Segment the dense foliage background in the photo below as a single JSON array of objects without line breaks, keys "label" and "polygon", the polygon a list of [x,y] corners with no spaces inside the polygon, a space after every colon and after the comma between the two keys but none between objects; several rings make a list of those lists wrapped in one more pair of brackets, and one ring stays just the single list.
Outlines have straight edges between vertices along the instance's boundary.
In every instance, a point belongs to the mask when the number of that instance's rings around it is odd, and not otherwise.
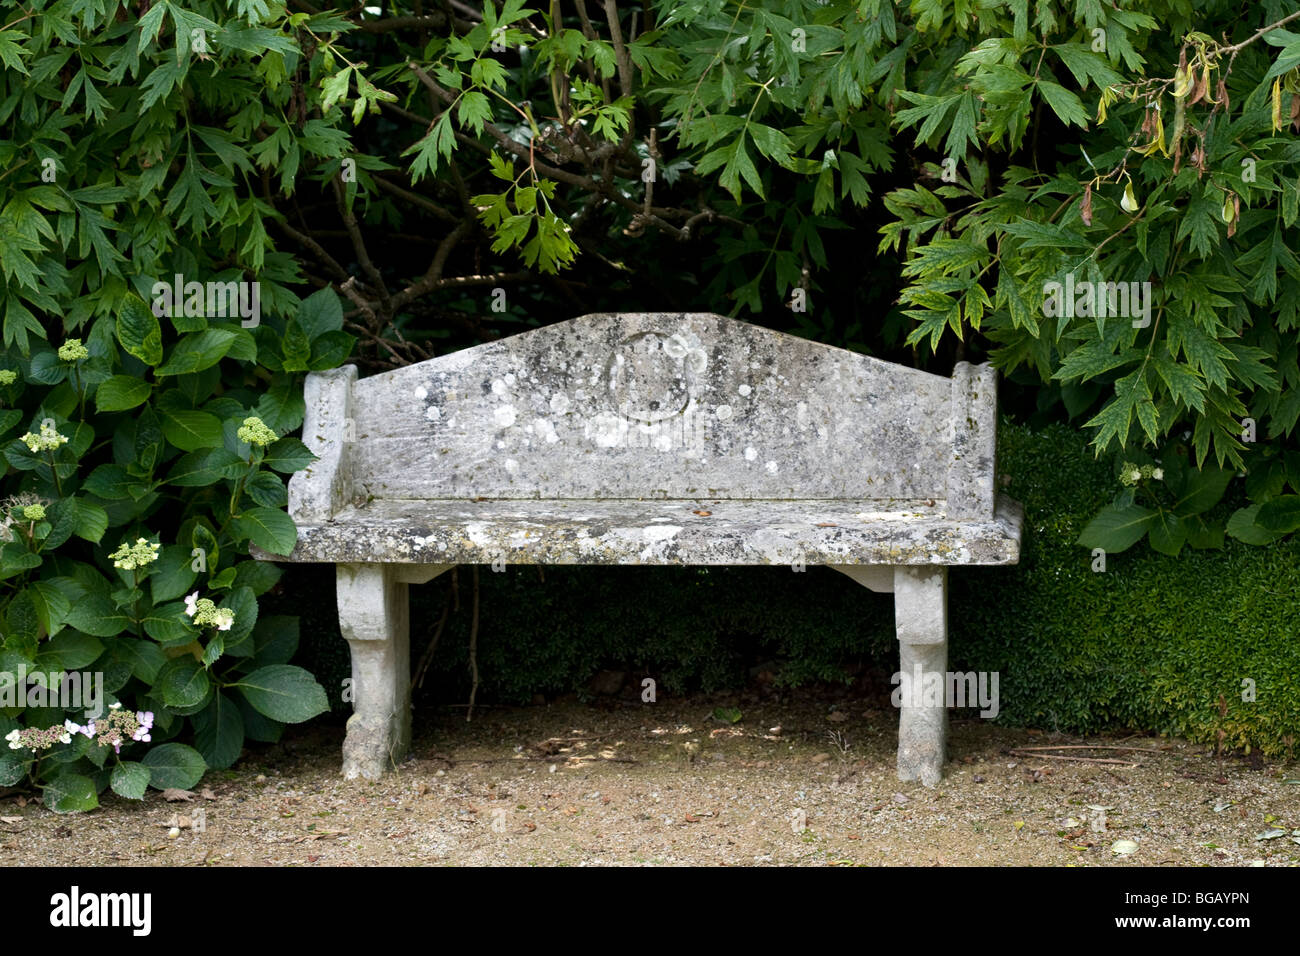
[{"label": "dense foliage background", "polygon": [[[292,545],[282,478],[309,460],[298,442],[302,374],[351,360],[373,373],[582,312],[644,309],[717,311],[948,375],[955,359],[993,360],[1003,372],[1004,410],[1049,437],[1063,457],[1049,475],[1018,473],[1010,450],[1002,471],[1045,509],[1030,526],[1013,619],[988,612],[982,641],[1016,655],[1026,620],[1044,620],[1043,674],[1065,654],[1055,587],[1074,587],[1070,622],[1096,655],[1118,634],[1153,633],[1177,654],[1205,653],[1205,680],[1165,681],[1148,644],[1134,643],[1117,685],[1080,678],[1079,697],[1027,678],[1003,714],[1020,721],[1226,730],[1237,745],[1294,747],[1295,690],[1237,706],[1243,674],[1214,662],[1240,651],[1245,628],[1273,651],[1286,622],[1267,611],[1239,622],[1217,604],[1211,634],[1186,629],[1186,603],[1153,620],[1145,567],[1176,567],[1207,595],[1236,567],[1294,567],[1289,534],[1300,528],[1300,259],[1300,4],[1292,0],[794,0],[524,1],[407,0],[358,5],[260,0],[9,0],[0,4],[0,437],[4,450],[0,599],[5,671],[100,669],[113,674],[111,693],[157,728],[111,764],[86,732],[0,758],[0,784],[35,781],[59,810],[89,806],[107,785],[135,797],[148,785],[181,785],[327,706],[322,689],[293,664],[295,585],[279,596],[276,568],[245,560],[249,541],[276,552]],[[155,282],[257,282],[258,319],[153,305]],[[1138,315],[1101,316],[1052,301],[1053,283],[1149,283]],[[833,676],[815,648],[837,646],[833,622],[808,618],[808,638],[783,645],[789,679]],[[2,709],[5,733],[57,728],[66,714],[18,705]],[[1092,492],[1064,498],[1076,459],[1103,456]],[[1033,551],[1051,521],[1072,536]],[[1115,555],[1140,543],[1177,560]],[[1241,607],[1272,606],[1240,582]],[[770,617],[746,591],[741,614]],[[288,615],[258,617],[265,598]],[[1088,502],[1086,515],[1050,502]]]}]

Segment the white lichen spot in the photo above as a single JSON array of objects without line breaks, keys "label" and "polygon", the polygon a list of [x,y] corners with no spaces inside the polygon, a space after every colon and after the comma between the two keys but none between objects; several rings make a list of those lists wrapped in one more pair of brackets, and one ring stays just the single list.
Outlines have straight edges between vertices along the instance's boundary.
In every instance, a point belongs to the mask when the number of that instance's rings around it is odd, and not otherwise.
[{"label": "white lichen spot", "polygon": [[588,422],[587,435],[601,448],[613,448],[621,443],[628,427],[626,420],[616,415],[609,413],[603,413],[596,416]]},{"label": "white lichen spot", "polygon": [[427,398],[428,392],[426,388],[422,386],[420,386],[415,389],[414,393],[417,400],[423,401]]},{"label": "white lichen spot", "polygon": [[744,451],[744,456],[747,461],[755,461],[758,456],[756,449],[751,446],[746,448]]},{"label": "white lichen spot", "polygon": [[738,393],[743,397],[748,397],[752,391],[751,386],[747,384],[741,384],[738,388]]},{"label": "white lichen spot", "polygon": [[495,379],[491,384],[491,389],[494,395],[505,395],[508,390],[507,384],[501,379]]},{"label": "white lichen spot", "polygon": [[516,382],[516,376],[512,373],[507,373],[504,377],[504,381],[507,386],[513,386]]},{"label": "white lichen spot", "polygon": [[513,459],[507,459],[504,464],[505,469],[509,474],[514,475],[518,473],[519,469],[519,465],[517,461]]},{"label": "white lichen spot", "polygon": [[715,412],[717,418],[721,421],[729,420],[732,416],[733,412],[732,408],[728,405],[723,404],[718,406]]},{"label": "white lichen spot", "polygon": [[550,421],[546,419],[539,418],[534,420],[532,427],[537,435],[543,439],[548,443],[554,443],[559,441],[559,437]]},{"label": "white lichen spot", "polygon": [[506,444],[504,440],[498,440],[496,443],[496,448],[500,450],[505,448]]},{"label": "white lichen spot", "polygon": [[517,418],[517,413],[514,407],[509,405],[502,405],[494,409],[493,414],[494,420],[498,426],[503,428],[512,426],[515,422]]},{"label": "white lichen spot", "polygon": [[657,526],[644,528],[644,534],[647,541],[654,542],[664,541],[672,538],[682,530],[681,526],[671,525],[661,525]]},{"label": "white lichen spot", "polygon": [[663,452],[671,451],[673,442],[671,436],[665,433],[655,436],[653,443],[653,447],[657,450]]},{"label": "white lichen spot", "polygon": [[780,468],[776,461],[769,460],[765,465],[765,470],[770,474],[776,474]]},{"label": "white lichen spot", "polygon": [[556,393],[550,397],[549,406],[553,413],[558,414],[565,414],[569,408],[570,404],[569,399],[563,393]]},{"label": "white lichen spot", "polygon": [[426,419],[432,421],[436,421],[440,420],[441,414],[440,409],[436,406],[430,406],[426,408],[425,415]]},{"label": "white lichen spot", "polygon": [[803,402],[799,402],[796,406],[796,422],[800,428],[806,428],[809,423],[809,413],[807,403]]}]

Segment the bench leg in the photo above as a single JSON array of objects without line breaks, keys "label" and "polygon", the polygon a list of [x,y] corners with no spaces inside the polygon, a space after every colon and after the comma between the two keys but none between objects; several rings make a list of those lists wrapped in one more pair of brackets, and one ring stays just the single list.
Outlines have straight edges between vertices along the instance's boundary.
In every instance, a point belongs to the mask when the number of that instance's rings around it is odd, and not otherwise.
[{"label": "bench leg", "polygon": [[896,629],[900,647],[900,717],[897,762],[898,776],[901,781],[919,780],[929,788],[940,782],[945,757],[948,716],[945,697],[947,656],[947,567],[900,567],[895,568]]},{"label": "bench leg", "polygon": [[408,584],[398,581],[395,565],[366,564],[338,564],[337,569],[337,593],[341,632],[351,645],[353,714],[349,719],[343,749],[343,776],[376,779],[404,758],[411,742]]}]

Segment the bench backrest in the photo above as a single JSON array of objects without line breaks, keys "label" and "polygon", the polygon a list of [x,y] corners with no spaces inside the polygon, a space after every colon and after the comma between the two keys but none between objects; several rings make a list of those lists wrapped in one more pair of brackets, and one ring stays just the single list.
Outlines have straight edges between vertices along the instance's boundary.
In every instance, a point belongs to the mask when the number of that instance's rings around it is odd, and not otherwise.
[{"label": "bench backrest", "polygon": [[298,521],[325,520],[355,497],[411,499],[700,499],[946,499],[951,517],[991,517],[994,497],[995,377],[992,367],[960,363],[950,379],[708,313],[594,314],[516,335],[358,381],[355,366],[307,376],[304,441],[321,459],[290,482],[290,511]]}]

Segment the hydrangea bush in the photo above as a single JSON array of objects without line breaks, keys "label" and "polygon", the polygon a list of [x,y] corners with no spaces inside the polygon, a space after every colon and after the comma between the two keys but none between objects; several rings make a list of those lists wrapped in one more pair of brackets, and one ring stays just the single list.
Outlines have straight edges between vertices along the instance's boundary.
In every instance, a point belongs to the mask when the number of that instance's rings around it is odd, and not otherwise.
[{"label": "hydrangea bush", "polygon": [[[288,663],[298,643],[297,618],[259,615],[258,598],[277,584],[279,568],[247,557],[250,543],[280,555],[292,550],[297,533],[286,511],[286,478],[314,459],[299,439],[284,436],[302,422],[301,375],[286,373],[285,325],[299,329],[308,347],[342,329],[342,305],[328,289],[303,300],[291,316],[246,329],[235,321],[163,314],[128,294],[114,312],[89,321],[84,337],[11,349],[0,360],[0,435],[5,465],[0,520],[0,733],[10,746],[0,754],[0,785],[41,787],[46,805],[57,811],[89,810],[106,787],[126,798],[141,799],[148,788],[192,787],[208,769],[234,764],[246,741],[276,741],[285,723],[303,721],[327,709],[325,693],[307,671]],[[320,369],[337,364],[347,351],[336,347],[310,364]]]}]

